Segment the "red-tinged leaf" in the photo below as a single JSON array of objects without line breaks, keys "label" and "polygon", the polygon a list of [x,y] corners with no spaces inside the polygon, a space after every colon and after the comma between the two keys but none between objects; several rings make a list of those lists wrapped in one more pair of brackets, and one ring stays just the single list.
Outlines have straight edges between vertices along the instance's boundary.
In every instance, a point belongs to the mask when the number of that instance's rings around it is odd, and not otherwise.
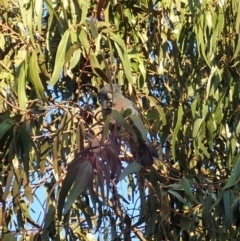
[{"label": "red-tinged leaf", "polygon": [[79,165],[79,170],[76,177],[72,187],[67,198],[67,200],[64,206],[64,210],[63,214],[67,214],[66,213],[77,198],[82,192],[85,188],[92,177],[92,170],[93,172],[92,165],[89,163],[91,162],[84,162]]},{"label": "red-tinged leaf", "polygon": [[76,160],[72,162],[69,166],[68,171],[65,178],[64,179],[62,185],[62,187],[59,194],[58,203],[58,216],[59,220],[61,219],[63,208],[65,201],[66,198],[71,187],[75,180],[79,170],[80,164],[81,159],[76,159]]},{"label": "red-tinged leaf", "polygon": [[[64,180],[63,183],[59,196],[58,209],[58,216],[60,220],[63,211],[63,216],[64,215],[65,215],[79,195],[80,195],[87,185],[89,181],[92,177],[92,165],[88,162],[81,160],[81,162],[76,162],[72,163]],[[66,197],[67,197],[67,201],[65,202]]]}]

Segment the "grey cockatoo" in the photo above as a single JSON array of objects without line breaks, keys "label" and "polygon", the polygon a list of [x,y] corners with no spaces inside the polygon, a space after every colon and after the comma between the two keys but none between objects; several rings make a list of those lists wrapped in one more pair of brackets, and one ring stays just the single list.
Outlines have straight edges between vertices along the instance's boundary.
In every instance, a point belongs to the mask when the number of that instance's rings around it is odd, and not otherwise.
[{"label": "grey cockatoo", "polygon": [[[99,93],[99,100],[101,104],[103,116],[105,117],[111,113],[113,109],[119,112],[129,109],[131,110],[131,115],[139,117],[138,119],[142,120],[141,114],[136,106],[133,102],[122,95],[121,90],[121,86],[117,84],[108,85],[108,84],[101,89]],[[153,164],[153,157],[158,158],[157,152],[151,145],[147,140],[145,135],[139,127],[133,124],[135,123],[131,121],[131,123],[134,127],[136,134],[137,138],[129,138],[128,141],[132,152],[135,159],[140,162],[144,166],[149,166]],[[116,123],[116,121],[112,121],[112,125]],[[143,127],[143,122],[142,125]]]}]

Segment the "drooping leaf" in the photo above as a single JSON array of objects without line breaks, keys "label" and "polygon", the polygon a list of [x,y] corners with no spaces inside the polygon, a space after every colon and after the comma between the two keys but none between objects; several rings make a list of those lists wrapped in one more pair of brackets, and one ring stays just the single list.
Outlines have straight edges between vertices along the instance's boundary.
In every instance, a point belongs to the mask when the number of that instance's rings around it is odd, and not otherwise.
[{"label": "drooping leaf", "polygon": [[133,173],[137,173],[141,170],[142,166],[138,163],[132,163],[128,165],[121,173],[119,177],[119,181],[123,180],[125,177]]},{"label": "drooping leaf", "polygon": [[48,208],[48,210],[45,216],[45,222],[43,227],[42,238],[44,241],[48,236],[48,234],[50,225],[54,222],[55,214],[55,207],[52,205],[51,204]]},{"label": "drooping leaf", "polygon": [[114,111],[113,109],[111,114],[114,119],[123,127],[129,132],[130,132],[133,137],[136,137],[136,134],[133,129],[131,125],[129,125],[119,112],[115,110]]},{"label": "drooping leaf", "polygon": [[111,34],[110,37],[110,39],[114,41],[114,44],[118,54],[123,66],[125,73],[127,80],[128,78],[129,83],[133,84],[133,81],[131,71],[131,67],[130,69],[131,64],[127,53],[125,49],[126,49],[125,46],[124,42],[123,42],[121,37],[118,35]]},{"label": "drooping leaf", "polygon": [[0,141],[5,134],[13,125],[13,120],[10,118],[4,118],[2,122],[0,124]]},{"label": "drooping leaf", "polygon": [[[62,214],[63,208],[64,210],[63,214],[65,215],[78,196],[79,196],[87,185],[89,181],[92,177],[92,167],[90,163],[86,161],[80,159],[80,161],[76,161],[70,165],[68,172],[63,182],[61,190],[59,194],[58,211],[58,216],[60,220]],[[66,202],[65,203],[66,196],[67,198]],[[69,191],[69,196],[68,194]]]},{"label": "drooping leaf", "polygon": [[229,189],[228,189],[224,192],[223,196],[223,200],[225,213],[225,222],[226,228],[231,229],[233,220],[233,215],[232,202],[233,204],[232,191]]},{"label": "drooping leaf", "polygon": [[[19,67],[18,72],[17,70],[18,87],[18,91],[19,104],[21,109],[26,110],[27,106],[27,99],[26,90],[26,86],[27,70],[26,61],[23,61]],[[26,52],[25,53],[26,55]]]},{"label": "drooping leaf", "polygon": [[135,115],[130,115],[130,118],[133,122],[136,127],[140,132],[142,137],[146,142],[147,140],[147,133],[148,131],[146,127],[144,126],[142,121],[141,118]]},{"label": "drooping leaf", "polygon": [[184,190],[191,198],[194,202],[198,203],[192,192],[190,184],[188,179],[184,178],[182,180],[182,185]]},{"label": "drooping leaf", "polygon": [[46,99],[44,92],[44,88],[38,73],[39,67],[38,68],[37,57],[37,52],[35,51],[33,51],[31,57],[30,56],[29,71],[29,76],[31,81],[33,85],[37,95],[39,99],[43,100],[47,100]]},{"label": "drooping leaf", "polygon": [[176,147],[177,135],[182,123],[183,114],[183,110],[182,106],[179,106],[177,116],[177,121],[176,125],[174,129],[172,140],[172,154],[174,159],[176,158],[175,149]]},{"label": "drooping leaf", "polygon": [[72,187],[67,198],[67,200],[64,206],[64,214],[68,211],[71,206],[76,199],[82,192],[85,188],[92,177],[92,165],[88,162],[84,162],[80,164],[78,172]]},{"label": "drooping leaf", "polygon": [[56,55],[54,68],[51,79],[49,80],[49,84],[54,86],[60,77],[63,67],[65,60],[66,54],[68,49],[70,32],[69,30],[66,30],[63,35],[59,44],[58,47]]},{"label": "drooping leaf", "polygon": [[182,196],[177,192],[172,190],[168,190],[168,192],[174,196],[181,202],[186,205],[187,205],[186,199],[185,201]]},{"label": "drooping leaf", "polygon": [[203,120],[202,118],[200,118],[196,119],[196,121],[194,123],[193,133],[193,137],[196,137],[199,131],[202,124]]}]

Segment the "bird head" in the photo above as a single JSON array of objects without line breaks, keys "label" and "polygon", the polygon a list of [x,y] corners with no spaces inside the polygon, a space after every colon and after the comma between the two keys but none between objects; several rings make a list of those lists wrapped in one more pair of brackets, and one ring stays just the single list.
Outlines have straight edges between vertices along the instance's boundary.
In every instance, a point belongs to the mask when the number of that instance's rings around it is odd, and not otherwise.
[{"label": "bird head", "polygon": [[115,102],[115,97],[121,94],[121,86],[117,84],[108,85],[110,84],[108,84],[101,89],[99,93],[99,101],[101,104],[102,109],[104,113],[110,113]]}]

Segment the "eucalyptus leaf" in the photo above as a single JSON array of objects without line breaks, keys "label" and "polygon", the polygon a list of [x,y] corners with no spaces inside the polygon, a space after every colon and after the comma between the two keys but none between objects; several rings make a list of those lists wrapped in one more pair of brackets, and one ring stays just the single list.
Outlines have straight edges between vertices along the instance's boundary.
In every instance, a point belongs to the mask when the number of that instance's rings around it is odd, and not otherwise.
[{"label": "eucalyptus leaf", "polygon": [[119,177],[119,181],[123,180],[124,178],[133,173],[137,173],[141,170],[142,166],[138,163],[132,163],[128,165],[121,173]]}]

